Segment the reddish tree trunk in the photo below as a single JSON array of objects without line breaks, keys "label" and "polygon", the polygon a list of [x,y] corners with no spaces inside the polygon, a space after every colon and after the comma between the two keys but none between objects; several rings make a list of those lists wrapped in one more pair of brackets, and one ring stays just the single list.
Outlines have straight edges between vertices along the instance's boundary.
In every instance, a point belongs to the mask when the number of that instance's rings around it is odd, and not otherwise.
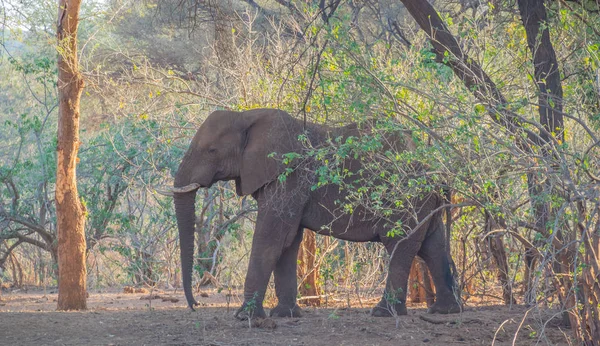
[{"label": "reddish tree trunk", "polygon": [[426,302],[428,307],[429,306],[433,305],[435,295],[432,286],[431,278],[424,261],[417,257],[413,261],[409,276],[409,289],[408,291],[411,302],[416,303]]},{"label": "reddish tree trunk", "polygon": [[301,296],[310,297],[315,297],[313,298],[305,299],[304,301],[307,305],[316,306],[320,306],[320,298],[317,297],[320,291],[317,285],[318,275],[319,270],[315,260],[316,248],[316,240],[315,233],[311,231],[305,230],[303,236],[303,240],[300,247],[298,255],[299,266],[298,267],[298,275],[301,280],[299,292]]},{"label": "reddish tree trunk", "polygon": [[85,215],[86,211],[79,198],[76,181],[76,166],[78,159],[79,137],[80,99],[84,84],[78,69],[77,44],[77,31],[79,20],[80,0],[60,0],[59,4],[57,33],[58,49],[58,80],[59,102],[56,191],[55,193],[58,235],[58,256],[59,278],[58,310],[81,310],[86,309],[86,272],[85,257],[86,245],[84,229]]}]

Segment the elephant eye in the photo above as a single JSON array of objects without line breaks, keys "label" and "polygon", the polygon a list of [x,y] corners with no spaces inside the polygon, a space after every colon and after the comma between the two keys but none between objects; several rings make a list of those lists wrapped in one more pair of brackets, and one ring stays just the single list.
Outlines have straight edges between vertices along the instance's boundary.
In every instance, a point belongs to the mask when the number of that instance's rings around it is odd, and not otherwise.
[{"label": "elephant eye", "polygon": [[213,154],[217,152],[217,149],[215,148],[209,148],[208,151],[208,153]]}]

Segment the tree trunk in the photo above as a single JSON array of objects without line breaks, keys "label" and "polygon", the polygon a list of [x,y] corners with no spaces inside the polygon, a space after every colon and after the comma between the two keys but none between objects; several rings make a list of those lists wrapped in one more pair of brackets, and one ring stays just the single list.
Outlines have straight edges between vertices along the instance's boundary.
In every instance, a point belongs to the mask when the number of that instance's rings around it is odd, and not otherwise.
[{"label": "tree trunk", "polygon": [[84,84],[78,69],[77,44],[77,31],[79,19],[80,0],[60,0],[59,5],[57,34],[58,48],[58,82],[59,102],[56,191],[55,193],[58,235],[58,256],[59,278],[58,310],[81,310],[86,309],[86,270],[85,255],[86,247],[84,227],[86,209],[79,199],[76,182],[76,167],[79,144],[79,137],[80,99]]},{"label": "tree trunk", "polygon": [[22,267],[20,263],[14,254],[15,253],[11,253],[9,256],[10,260],[13,278],[13,287],[22,288],[23,286],[23,272]]},{"label": "tree trunk", "polygon": [[502,288],[502,294],[503,300],[506,305],[516,304],[516,301],[513,296],[512,287],[509,276],[509,270],[508,261],[502,235],[502,233],[493,231],[504,229],[502,225],[506,225],[504,219],[495,220],[489,212],[485,210],[485,241],[493,262],[492,268],[494,266],[497,273],[497,278]]},{"label": "tree trunk", "polygon": [[153,269],[153,256],[144,249],[136,251],[136,255],[139,261],[139,267],[136,271],[134,275],[134,283],[137,285],[146,285],[151,287],[155,287],[158,281],[157,275]]},{"label": "tree trunk", "polygon": [[[559,71],[555,53],[551,43],[548,30],[544,29],[540,32],[540,24],[545,23],[547,18],[543,0],[519,0],[518,5],[522,22],[526,32],[527,44],[533,56],[534,76],[538,92],[539,105],[538,109],[540,122],[544,128],[537,143],[541,147],[551,142],[553,137],[563,140],[562,95],[562,89]],[[533,283],[536,261],[529,249],[525,255],[527,269],[525,278],[526,282],[526,291],[525,302],[529,305],[536,304],[535,291]],[[531,202],[535,215],[537,229],[545,230],[549,219],[550,210],[547,202],[542,198],[532,198]],[[538,177],[534,174],[528,174],[528,184],[531,196],[539,196],[550,193],[548,183],[541,184]],[[548,158],[548,149],[544,148],[544,155]],[[536,248],[540,245],[537,241]]]},{"label": "tree trunk", "polygon": [[488,236],[488,240],[490,249],[497,271],[497,277],[502,287],[503,299],[505,305],[517,304],[512,293],[512,286],[509,279],[508,270],[509,272],[506,253],[501,235]]},{"label": "tree trunk", "polygon": [[[539,121],[543,128],[540,132],[538,145],[542,148],[542,153],[548,167],[555,164],[553,157],[553,149],[565,141],[562,110],[563,94],[559,67],[555,52],[551,42],[547,22],[547,15],[543,0],[517,0],[522,23],[525,29],[528,47],[533,56],[534,78],[538,91],[538,103]],[[578,284],[573,282],[572,273],[576,271],[578,251],[575,241],[578,237],[575,231],[565,235],[559,226],[552,242],[554,254],[557,261],[553,264],[554,270],[560,278],[554,281],[561,302],[568,316],[569,323],[577,341],[587,345],[595,344],[594,337],[596,325],[585,318],[587,306],[581,297],[582,292],[586,292],[589,287],[585,287],[585,279]],[[540,183],[541,178],[532,173],[527,176],[535,218],[535,223],[537,228],[547,235],[548,222],[551,218],[552,211],[548,196],[558,193],[549,178]],[[532,278],[531,272],[533,268],[529,268],[529,275],[528,280]],[[584,309],[579,309],[577,305],[583,305]],[[528,286],[532,286],[529,281]]]},{"label": "tree trunk", "polygon": [[524,298],[524,302],[526,306],[531,306],[536,303],[536,299],[535,274],[535,268],[537,263],[537,259],[535,251],[537,249],[530,247],[526,248],[524,256],[525,266],[524,276],[523,281],[522,291]]},{"label": "tree trunk", "polygon": [[300,279],[299,295],[306,297],[315,297],[303,300],[307,305],[316,306],[320,306],[320,298],[317,296],[320,294],[320,290],[317,285],[319,268],[315,261],[316,255],[316,240],[315,233],[306,229],[303,235],[303,240],[300,247],[298,255],[299,266],[298,267],[298,275]]},{"label": "tree trunk", "polygon": [[409,276],[409,287],[408,291],[411,302],[418,303],[426,302],[428,307],[433,305],[435,295],[432,287],[431,278],[425,264],[421,258],[417,257],[416,256],[412,264]]},{"label": "tree trunk", "polygon": [[547,24],[547,16],[543,0],[519,0],[518,5],[522,22],[525,28],[528,46],[533,56],[534,76],[537,87],[538,87],[539,111],[540,122],[546,131],[540,133],[540,137],[545,143],[549,143],[553,137],[559,140],[564,140],[563,131],[564,129],[562,111],[562,100],[563,94],[558,63],[555,52],[552,45]]},{"label": "tree trunk", "polygon": [[234,61],[233,57],[235,52],[233,30],[233,21],[224,11],[223,6],[232,5],[230,4],[216,2],[214,3],[210,3],[210,10],[214,25],[214,47],[219,63],[225,67],[232,67]]}]

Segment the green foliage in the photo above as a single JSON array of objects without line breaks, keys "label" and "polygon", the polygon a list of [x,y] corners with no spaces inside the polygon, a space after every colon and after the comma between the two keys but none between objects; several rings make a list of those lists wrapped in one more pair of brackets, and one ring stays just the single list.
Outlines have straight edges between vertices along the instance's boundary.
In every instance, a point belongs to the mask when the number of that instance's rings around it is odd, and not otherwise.
[{"label": "green foliage", "polygon": [[[524,277],[522,239],[532,243],[545,258],[538,263],[550,264],[557,258],[551,242],[563,236],[565,244],[583,244],[582,230],[598,229],[592,211],[598,205],[594,175],[599,168],[596,133],[600,127],[600,114],[597,76],[600,60],[598,16],[583,6],[548,5],[548,28],[560,64],[565,120],[564,141],[551,131],[556,141],[542,148],[534,136],[540,132],[537,91],[532,61],[521,20],[506,3],[482,4],[477,11],[443,11],[443,19],[470,58],[488,74],[507,101],[496,109],[515,113],[516,125],[534,135],[527,139],[530,151],[515,143],[519,135],[498,124],[493,103],[477,99],[447,64],[456,58],[447,53],[438,60],[422,32],[404,32],[408,45],[386,24],[382,27],[380,3],[358,8],[356,2],[343,2],[325,25],[316,2],[297,2],[302,16],[292,13],[301,30],[276,17],[241,15],[247,3],[233,0],[229,8],[219,7],[225,17],[221,40],[215,43],[217,20],[186,22],[190,14],[165,2],[124,4],[119,2],[86,2],[81,30],[81,64],[87,84],[81,107],[82,132],[78,169],[79,191],[88,211],[86,231],[90,253],[97,270],[89,272],[97,284],[108,285],[131,281],[138,282],[175,281],[178,259],[172,201],[153,192],[155,187],[169,184],[196,128],[211,110],[275,107],[323,125],[336,126],[356,122],[364,135],[332,138],[326,146],[312,147],[305,135],[299,136],[306,150],[299,153],[273,153],[287,168],[278,179],[282,183],[308,156],[317,162],[310,184],[312,190],[327,187],[347,191],[348,198],[336,202],[341,212],[352,213],[364,208],[387,220],[395,211],[409,209],[415,199],[450,188],[463,206],[455,215],[452,245],[463,288],[476,281],[495,280],[483,257],[486,215],[502,223],[510,273],[516,283]],[[3,145],[0,155],[0,208],[6,215],[40,225],[55,239],[53,204],[56,139],[56,50],[52,29],[55,24],[55,1],[26,1],[7,16],[0,61],[0,135]],[[240,201],[230,185],[221,185],[197,202],[205,227],[198,232],[207,248],[195,255],[212,260],[196,262],[195,271],[200,274],[214,267],[214,274],[229,287],[241,285],[254,218],[227,223],[251,203]],[[374,277],[374,287],[384,279],[369,272],[376,267],[385,267],[386,256],[373,244],[350,246],[345,245],[323,254],[320,282],[338,288],[340,275],[348,265],[356,282]],[[581,254],[572,268],[572,280],[579,280],[588,270],[584,245],[576,245],[572,252]],[[43,237],[13,221],[0,232],[13,245],[15,230],[40,241]],[[553,217],[540,229],[528,229],[536,223],[534,205],[547,204]],[[388,237],[402,237],[410,231],[407,224],[388,220]],[[415,145],[412,152],[389,146],[386,139],[395,136]],[[534,177],[551,188],[531,198],[529,182]],[[349,158],[361,160],[362,170],[351,173],[343,163]],[[389,9],[385,19],[406,20]],[[540,279],[550,267],[533,270]]]},{"label": "green foliage", "polygon": [[252,298],[248,300],[246,300],[244,304],[243,311],[247,313],[249,324],[249,328],[251,328],[251,320],[254,316],[254,314],[257,308],[257,302],[258,294],[259,293],[255,292]]},{"label": "green foliage", "polygon": [[384,298],[387,303],[392,306],[403,302],[400,299],[403,290],[402,288],[398,288],[398,289],[387,290],[385,293]]}]

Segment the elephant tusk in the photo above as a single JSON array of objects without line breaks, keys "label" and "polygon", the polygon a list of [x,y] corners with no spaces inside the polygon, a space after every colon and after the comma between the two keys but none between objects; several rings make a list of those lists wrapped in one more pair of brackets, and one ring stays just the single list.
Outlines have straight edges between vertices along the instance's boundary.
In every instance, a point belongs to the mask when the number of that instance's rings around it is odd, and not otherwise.
[{"label": "elephant tusk", "polygon": [[169,190],[160,189],[156,188],[155,191],[161,195],[166,196],[170,196],[170,197],[174,196],[174,194],[172,190],[173,189]]},{"label": "elephant tusk", "polygon": [[174,187],[172,190],[173,193],[185,193],[193,191],[198,189],[202,185],[195,183],[194,183],[181,187]]},{"label": "elephant tusk", "polygon": [[156,188],[155,191],[160,194],[165,196],[169,196],[173,197],[175,193],[185,193],[190,192],[196,190],[200,187],[200,184],[194,183],[181,187],[171,187],[164,189],[162,189]]}]

